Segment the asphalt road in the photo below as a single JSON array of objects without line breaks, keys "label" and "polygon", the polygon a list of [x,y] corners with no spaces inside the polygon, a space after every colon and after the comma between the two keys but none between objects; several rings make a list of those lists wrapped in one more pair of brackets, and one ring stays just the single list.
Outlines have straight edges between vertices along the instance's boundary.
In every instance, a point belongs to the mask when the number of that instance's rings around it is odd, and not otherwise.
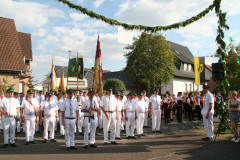
[{"label": "asphalt road", "polygon": [[[130,159],[143,160],[156,160],[161,159],[168,160],[172,159],[176,160],[180,159],[193,160],[207,160],[209,159],[214,160],[218,159],[235,160],[240,160],[240,144],[236,144],[230,141],[231,135],[220,136],[215,142],[205,142],[201,141],[201,138],[205,137],[202,122],[198,121],[190,122],[186,120],[181,124],[177,124],[176,120],[170,124],[164,124],[163,121],[161,127],[162,133],[151,133],[151,128],[143,128],[147,136],[135,139],[125,139],[125,132],[121,135],[123,139],[119,141],[117,145],[103,145],[103,136],[102,131],[98,130],[98,135],[96,136],[98,148],[83,149],[83,135],[76,135],[76,144],[77,150],[66,151],[64,139],[62,139],[57,131],[56,136],[57,143],[52,142],[42,143],[43,137],[42,139],[43,133],[35,134],[37,144],[30,144],[27,146],[24,145],[25,138],[23,134],[18,135],[17,140],[18,147],[14,148],[15,147],[0,148],[0,160],[15,160],[19,159],[26,160],[44,160],[48,159],[53,160],[58,160],[85,159],[89,160],[93,159],[104,160],[112,160],[121,159],[126,160]],[[3,136],[1,132],[0,144],[3,144]]]}]

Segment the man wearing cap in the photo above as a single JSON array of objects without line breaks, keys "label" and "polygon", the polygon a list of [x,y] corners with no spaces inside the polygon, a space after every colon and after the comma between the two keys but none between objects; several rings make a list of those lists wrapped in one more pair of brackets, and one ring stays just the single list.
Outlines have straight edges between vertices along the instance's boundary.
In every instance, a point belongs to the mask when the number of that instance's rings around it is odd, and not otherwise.
[{"label": "man wearing cap", "polygon": [[133,138],[131,139],[136,139],[135,135],[134,137],[134,132],[136,125],[136,100],[134,100],[131,91],[128,95],[128,99],[129,100],[125,101],[124,107],[124,111],[126,123],[126,138],[128,139]]},{"label": "man wearing cap", "polygon": [[38,117],[39,113],[39,102],[38,104],[37,99],[33,98],[34,89],[29,89],[27,92],[27,94],[28,98],[22,102],[21,109],[22,107],[21,114],[22,118],[24,123],[25,123],[25,132],[26,140],[25,145],[28,145],[30,143],[35,144],[34,140],[35,128],[39,119]]},{"label": "man wearing cap", "polygon": [[116,126],[116,121],[118,118],[117,100],[116,99],[114,95],[112,93],[112,88],[109,88],[107,92],[107,94],[103,99],[100,105],[101,110],[102,110],[104,115],[103,116],[103,123],[104,141],[105,146],[108,142],[108,132],[110,128],[111,134],[111,138],[110,136],[111,144],[118,144],[115,142]]},{"label": "man wearing cap", "polygon": [[95,144],[95,135],[98,122],[97,112],[99,111],[99,106],[97,100],[94,96],[94,92],[93,91],[89,91],[91,92],[88,92],[89,99],[85,101],[82,107],[82,111],[84,114],[84,148],[87,149],[88,149],[89,132],[90,134],[90,147],[96,148],[98,146],[96,145]]},{"label": "man wearing cap", "polygon": [[136,102],[136,128],[138,137],[145,136],[143,133],[143,127],[146,114],[146,107],[145,102],[143,98],[143,94],[141,93],[139,93],[138,98],[138,100]]},{"label": "man wearing cap", "polygon": [[[56,140],[54,138],[54,134],[55,122],[59,120],[58,115],[58,107],[55,101],[54,102],[52,98],[52,94],[51,92],[47,92],[47,101],[41,103],[40,113],[40,118],[43,122],[44,126],[44,143],[46,143],[48,139],[48,130],[50,130],[50,139],[52,142],[56,142]],[[44,115],[44,117],[42,117],[42,116],[42,111]]]},{"label": "man wearing cap", "polygon": [[55,102],[57,103],[58,102],[58,98],[55,94],[55,90],[53,89],[51,89],[50,92],[52,93],[52,97]]},{"label": "man wearing cap", "polygon": [[65,130],[63,124],[63,120],[65,119],[62,119],[62,115],[61,110],[63,103],[67,98],[67,94],[66,91],[62,91],[62,96],[60,100],[58,102],[58,106],[60,111],[59,115],[60,127],[60,131],[61,137],[64,137],[65,133]]},{"label": "man wearing cap", "polygon": [[64,128],[65,126],[65,137],[66,149],[68,152],[71,148],[72,149],[76,150],[75,144],[74,139],[75,141],[75,133],[74,135],[75,128],[78,123],[78,115],[79,109],[77,101],[74,99],[73,98],[74,94],[72,89],[69,89],[68,92],[68,97],[63,103],[63,104],[61,108],[63,123]]},{"label": "man wearing cap", "polygon": [[177,117],[178,123],[181,123],[182,121],[182,113],[183,103],[182,96],[182,92],[178,92],[176,100],[178,102],[176,103],[177,109]]},{"label": "man wearing cap", "polygon": [[[127,97],[123,94],[125,93],[124,90],[121,90],[120,92],[120,96],[124,97],[123,98],[122,100],[123,104],[124,106],[124,104],[127,99]],[[121,130],[124,130],[124,128],[126,125],[125,116],[123,111],[123,117]]]},{"label": "man wearing cap", "polygon": [[149,109],[150,113],[152,116],[152,131],[153,133],[158,132],[160,132],[161,118],[161,97],[157,94],[159,94],[159,90],[158,88],[154,90],[154,96],[153,94],[150,98]]},{"label": "man wearing cap", "polygon": [[17,121],[21,120],[20,119],[20,104],[18,100],[13,97],[14,93],[13,95],[14,90],[13,88],[9,88],[7,91],[8,95],[8,98],[4,99],[0,105],[0,111],[3,116],[3,121],[4,139],[4,145],[1,147],[3,148],[7,147],[9,142],[9,133],[10,135],[10,145],[14,147],[16,147],[15,140],[14,141],[15,137],[16,122],[15,118],[17,115]]},{"label": "man wearing cap", "polygon": [[119,93],[116,94],[117,103],[118,115],[118,119],[116,123],[116,139],[121,140],[121,136],[120,135],[122,127],[123,115],[123,108],[124,106],[123,95],[119,95],[121,94]]},{"label": "man wearing cap", "polygon": [[207,141],[211,141],[213,137],[214,133],[213,131],[214,131],[213,121],[214,107],[214,99],[213,95],[209,92],[209,88],[211,88],[207,85],[203,85],[204,99],[203,108],[201,112],[203,116],[203,120],[204,126],[206,133],[206,137],[201,140]]},{"label": "man wearing cap", "polygon": [[79,109],[78,117],[79,117],[77,126],[79,134],[79,135],[83,135],[82,130],[84,118],[84,115],[81,111],[82,106],[84,101],[82,96],[83,96],[82,90],[76,90],[74,98],[75,99],[77,100]]},{"label": "man wearing cap", "polygon": [[[21,117],[20,120],[16,122],[16,127],[17,125],[16,129],[17,127],[17,134],[20,134],[21,130]],[[20,100],[19,93],[18,92],[14,92],[14,98],[18,100],[19,104],[20,104]],[[20,111],[20,108],[19,109]],[[20,116],[21,116],[21,115],[20,114]]]},{"label": "man wearing cap", "polygon": [[148,125],[148,113],[149,99],[146,95],[146,90],[143,90],[142,94],[143,94],[142,100],[143,99],[145,103],[145,107],[146,115],[144,121],[144,127],[149,128]]},{"label": "man wearing cap", "polygon": [[[41,105],[45,100],[45,96],[43,95],[43,91],[41,90],[39,90],[39,94],[36,98],[39,104],[40,107]],[[39,133],[39,125],[43,126],[43,123],[41,118],[40,118],[37,124],[36,131],[36,133]]]}]

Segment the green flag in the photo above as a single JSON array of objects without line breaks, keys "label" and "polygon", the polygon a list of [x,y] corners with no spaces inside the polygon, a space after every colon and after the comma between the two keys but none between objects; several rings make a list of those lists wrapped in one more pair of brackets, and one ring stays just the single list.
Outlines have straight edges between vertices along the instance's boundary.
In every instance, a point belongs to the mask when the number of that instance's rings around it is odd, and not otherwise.
[{"label": "green flag", "polygon": [[232,42],[236,41],[231,37],[230,36],[230,41]]},{"label": "green flag", "polygon": [[78,77],[79,79],[83,79],[84,73],[84,65],[83,58],[74,58],[69,60],[68,71],[68,77]]}]

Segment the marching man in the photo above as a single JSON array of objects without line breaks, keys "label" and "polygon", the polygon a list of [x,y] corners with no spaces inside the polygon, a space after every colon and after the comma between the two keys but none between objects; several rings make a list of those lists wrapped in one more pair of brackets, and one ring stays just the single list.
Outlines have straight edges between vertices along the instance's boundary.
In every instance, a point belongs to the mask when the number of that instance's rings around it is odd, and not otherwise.
[{"label": "marching man", "polygon": [[118,115],[118,119],[116,123],[116,139],[121,140],[120,134],[121,132],[122,127],[123,115],[123,108],[124,106],[123,95],[118,94],[116,95],[117,101]]},{"label": "marching man", "polygon": [[161,118],[161,97],[157,94],[159,94],[159,89],[155,89],[154,92],[154,96],[153,94],[150,98],[149,109],[150,113],[152,116],[152,131],[153,133],[158,132],[160,132]]},{"label": "marching man", "polygon": [[34,140],[35,128],[37,124],[38,120],[39,108],[39,102],[38,104],[37,99],[33,98],[34,89],[29,89],[27,92],[27,94],[28,98],[22,102],[21,109],[22,107],[21,113],[22,119],[25,124],[25,132],[26,140],[25,145],[28,145],[30,143],[35,144]]},{"label": "marching man", "polygon": [[9,132],[10,134],[10,145],[14,147],[16,147],[15,140],[14,141],[15,137],[16,122],[15,118],[17,115],[17,121],[21,120],[20,119],[20,104],[18,100],[13,97],[14,88],[10,88],[7,90],[8,94],[8,98],[6,98],[1,102],[0,107],[0,111],[2,114],[3,121],[4,139],[4,145],[1,147],[3,148],[7,147],[9,142]]},{"label": "marching man", "polygon": [[146,95],[146,91],[145,89],[142,93],[143,95],[142,99],[146,102],[145,103],[146,114],[144,122],[144,127],[149,128],[148,125],[148,111],[149,107],[148,109],[149,103],[149,99]]},{"label": "marching man", "polygon": [[[63,138],[65,134],[65,130],[63,124],[64,119],[62,119],[62,114],[61,110],[59,114],[60,128],[60,133],[62,138]],[[59,109],[60,111],[63,104],[63,102],[67,99],[67,95],[66,91],[62,91],[62,96],[60,100],[59,99],[58,104]]]},{"label": "marching man", "polygon": [[146,115],[145,101],[144,101],[142,93],[140,93],[138,97],[138,99],[136,103],[136,113],[137,117],[136,115],[137,133],[138,137],[145,136],[143,133],[143,128],[144,122]]},{"label": "marching man", "polygon": [[[58,117],[58,107],[55,101],[53,101],[52,94],[53,93],[47,92],[47,94],[48,100],[46,102],[42,103],[42,105],[40,109],[40,118],[43,122],[44,128],[44,141],[42,142],[46,143],[48,139],[48,130],[50,130],[50,138],[52,142],[56,142],[56,140],[54,138],[54,134],[55,122],[59,120]],[[42,116],[42,111],[44,114],[44,119]]]},{"label": "marching man", "polygon": [[[82,107],[82,111],[84,114],[84,129],[85,127],[84,136],[84,148],[88,150],[89,131],[90,133],[90,147],[97,148],[97,145],[95,145],[95,135],[98,122],[97,112],[99,112],[100,111],[99,106],[97,100],[94,96],[94,92],[93,91],[89,91],[91,92],[88,92],[89,99],[85,101]],[[90,131],[89,130],[90,128]]]},{"label": "marching man", "polygon": [[125,107],[124,110],[125,117],[126,123],[126,138],[128,139],[133,138],[131,139],[136,139],[135,135],[134,137],[134,132],[136,125],[136,110],[135,106],[136,104],[136,100],[134,100],[131,91],[128,95],[128,100],[125,102],[124,107]]},{"label": "marching man", "polygon": [[101,102],[100,107],[103,112],[103,122],[104,140],[104,141],[105,146],[108,142],[108,133],[110,127],[111,135],[111,144],[118,144],[115,142],[116,126],[116,121],[118,118],[118,112],[116,99],[114,95],[112,93],[112,88],[110,88],[109,90],[108,88],[107,94],[103,99]]},{"label": "marching man", "polygon": [[203,108],[201,112],[203,116],[203,120],[204,126],[206,133],[206,137],[201,140],[207,141],[211,141],[213,137],[214,133],[213,132],[214,128],[213,123],[214,105],[214,99],[213,95],[209,92],[209,86],[207,85],[203,85],[204,99]]},{"label": "marching man", "polygon": [[66,150],[69,151],[72,149],[76,150],[75,144],[74,139],[75,141],[75,133],[74,135],[75,128],[78,123],[78,117],[79,109],[77,101],[73,98],[74,94],[72,89],[69,89],[68,92],[68,98],[64,101],[62,106],[61,108],[63,123],[64,128],[65,126],[65,136]]}]

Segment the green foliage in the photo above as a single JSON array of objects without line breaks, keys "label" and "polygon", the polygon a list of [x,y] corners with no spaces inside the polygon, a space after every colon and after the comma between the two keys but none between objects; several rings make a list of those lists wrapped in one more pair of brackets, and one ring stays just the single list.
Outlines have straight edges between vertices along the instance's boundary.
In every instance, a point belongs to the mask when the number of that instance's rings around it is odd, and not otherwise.
[{"label": "green foliage", "polygon": [[142,33],[139,38],[134,38],[134,41],[132,45],[128,45],[125,49],[131,50],[125,55],[127,59],[127,64],[125,69],[130,76],[138,83],[142,84],[147,88],[152,88],[161,87],[169,82],[173,78],[174,74],[173,69],[175,61],[175,56],[170,50],[170,44],[166,41],[164,35],[153,33],[155,34]]},{"label": "green foliage", "polygon": [[113,92],[114,94],[120,91],[121,90],[126,90],[125,84],[120,80],[115,78],[109,78],[111,79],[106,79],[108,80],[104,81],[104,84],[103,89],[106,90],[110,88],[113,88]]},{"label": "green foliage", "polygon": [[218,6],[218,0],[216,0],[207,8],[195,16],[192,17],[184,21],[177,23],[172,24],[167,26],[155,26],[155,27],[140,25],[132,25],[124,23],[122,23],[114,19],[108,18],[102,15],[98,14],[97,14],[92,11],[87,10],[87,9],[72,3],[70,1],[66,0],[57,0],[67,5],[68,5],[69,8],[73,9],[73,8],[82,13],[89,16],[89,17],[99,19],[110,25],[116,25],[124,27],[126,29],[131,30],[135,29],[153,32],[162,31],[173,29],[179,29],[180,27],[184,27],[202,18],[212,10],[217,4]]},{"label": "green foliage", "polygon": [[16,84],[13,84],[8,81],[8,77],[4,77],[2,78],[4,79],[0,80],[0,90],[2,90],[3,91],[5,96],[7,96],[7,94],[6,90],[9,88],[14,86]]}]

